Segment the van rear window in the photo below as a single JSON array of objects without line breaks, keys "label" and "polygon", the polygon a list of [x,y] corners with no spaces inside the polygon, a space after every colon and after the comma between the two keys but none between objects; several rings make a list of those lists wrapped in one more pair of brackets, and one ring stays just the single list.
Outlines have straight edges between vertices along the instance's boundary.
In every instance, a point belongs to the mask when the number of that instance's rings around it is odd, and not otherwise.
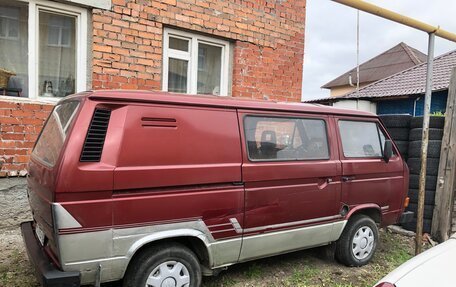
[{"label": "van rear window", "polygon": [[73,121],[80,102],[74,101],[70,101],[56,106],[49,117],[38,139],[32,154],[37,159],[49,166],[54,166],[57,161],[71,125]]}]

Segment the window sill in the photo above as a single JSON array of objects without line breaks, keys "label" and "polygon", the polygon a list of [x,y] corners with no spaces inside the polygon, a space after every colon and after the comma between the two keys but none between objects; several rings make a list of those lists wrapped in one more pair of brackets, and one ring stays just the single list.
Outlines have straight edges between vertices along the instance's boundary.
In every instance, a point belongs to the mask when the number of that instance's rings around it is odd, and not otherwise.
[{"label": "window sill", "polygon": [[4,96],[0,96],[0,101],[7,102],[21,103],[38,104],[54,105],[61,99],[59,98],[54,98],[56,99],[51,98],[47,99],[48,98],[31,99],[31,98],[20,97]]},{"label": "window sill", "polygon": [[110,0],[65,0],[62,2],[67,2],[71,4],[78,4],[90,7],[103,9],[110,10],[111,10],[112,6],[112,1]]}]

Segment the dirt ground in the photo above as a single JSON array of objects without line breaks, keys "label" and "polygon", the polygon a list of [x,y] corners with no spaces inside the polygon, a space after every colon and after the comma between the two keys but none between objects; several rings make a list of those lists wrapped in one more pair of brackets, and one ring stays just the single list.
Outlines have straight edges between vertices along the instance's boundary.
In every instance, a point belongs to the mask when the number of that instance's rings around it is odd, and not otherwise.
[{"label": "dirt ground", "polygon": [[[327,256],[324,248],[312,249],[236,265],[223,272],[218,276],[204,278],[203,287],[228,286],[238,287],[245,286],[296,286],[300,287],[321,286],[347,287],[354,286],[372,286],[385,275],[405,261],[412,257],[413,251],[413,239],[381,229],[379,246],[373,261],[366,266],[359,268],[349,268],[341,265]],[[0,287],[37,287],[37,282],[25,253],[19,229],[10,230],[0,229],[0,281]],[[119,287],[119,283],[109,284],[109,287]]]}]

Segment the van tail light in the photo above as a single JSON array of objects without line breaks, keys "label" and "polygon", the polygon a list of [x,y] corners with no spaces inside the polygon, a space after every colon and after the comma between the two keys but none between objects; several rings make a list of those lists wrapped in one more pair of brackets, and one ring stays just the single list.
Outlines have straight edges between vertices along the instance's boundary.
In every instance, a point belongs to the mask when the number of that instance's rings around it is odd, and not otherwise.
[{"label": "van tail light", "polygon": [[407,208],[409,206],[410,198],[408,197],[406,197],[404,203],[404,208]]},{"label": "van tail light", "polygon": [[382,282],[384,283],[380,283],[374,287],[396,287],[394,284],[386,282]]}]

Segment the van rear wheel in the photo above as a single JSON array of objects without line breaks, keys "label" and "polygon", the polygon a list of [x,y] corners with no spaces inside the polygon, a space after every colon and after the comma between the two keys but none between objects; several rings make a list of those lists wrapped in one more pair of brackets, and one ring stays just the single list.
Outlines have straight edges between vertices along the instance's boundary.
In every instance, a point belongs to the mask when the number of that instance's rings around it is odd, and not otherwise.
[{"label": "van rear wheel", "polygon": [[340,262],[348,266],[362,266],[368,263],[372,258],[376,250],[378,241],[378,229],[376,224],[370,217],[363,215],[354,215],[349,221],[340,238],[336,244],[336,259]]},{"label": "van rear wheel", "polygon": [[201,268],[197,256],[189,249],[183,245],[179,244],[161,244],[145,250],[134,259],[130,264],[124,277],[123,282],[123,287],[199,287],[201,283]]}]

